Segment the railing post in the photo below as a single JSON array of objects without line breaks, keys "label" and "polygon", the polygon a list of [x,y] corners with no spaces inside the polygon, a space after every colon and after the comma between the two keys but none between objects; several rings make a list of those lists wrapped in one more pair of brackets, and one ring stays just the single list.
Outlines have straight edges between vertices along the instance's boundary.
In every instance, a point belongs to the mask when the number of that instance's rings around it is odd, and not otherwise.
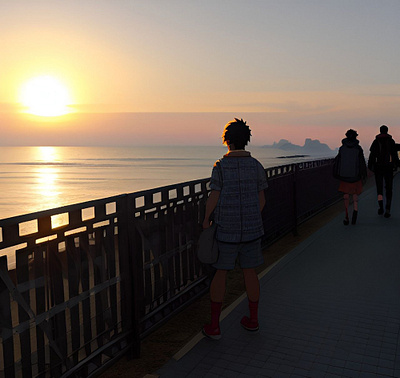
[{"label": "railing post", "polygon": [[140,311],[137,301],[138,280],[142,277],[137,275],[137,267],[136,256],[142,251],[137,251],[134,247],[132,233],[133,235],[132,218],[134,214],[129,196],[128,194],[119,201],[118,218],[118,247],[120,258],[121,282],[121,296],[122,300],[121,309],[121,314],[123,331],[129,334],[127,340],[130,347],[128,351],[128,358],[138,358],[140,355],[140,332],[139,328],[140,322]]},{"label": "railing post", "polygon": [[298,225],[297,214],[298,214],[297,207],[297,172],[298,164],[293,164],[293,172],[292,176],[293,180],[293,226],[293,235],[297,237],[298,233],[297,227]]},{"label": "railing post", "polygon": [[132,357],[136,358],[140,358],[140,345],[142,329],[141,328],[141,320],[144,313],[144,280],[143,253],[142,238],[137,228],[135,218],[135,207],[134,203],[135,201],[134,197],[128,195],[128,232],[130,248],[131,264],[130,268],[132,277],[133,291],[132,299],[133,301],[132,309],[133,323],[133,332],[134,340],[132,352],[133,352]]}]

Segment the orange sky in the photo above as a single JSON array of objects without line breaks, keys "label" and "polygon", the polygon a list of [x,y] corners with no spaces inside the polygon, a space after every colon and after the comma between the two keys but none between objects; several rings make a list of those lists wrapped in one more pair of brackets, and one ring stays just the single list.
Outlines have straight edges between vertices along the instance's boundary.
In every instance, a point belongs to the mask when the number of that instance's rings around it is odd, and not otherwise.
[{"label": "orange sky", "polygon": [[[400,11],[400,3],[395,1],[378,3],[356,0],[351,2],[275,1],[219,1],[189,2],[180,0],[135,2],[124,0],[116,2],[90,0],[65,2],[43,0],[35,2],[6,1],[0,3],[0,132],[2,145],[119,144],[218,144],[223,125],[234,117],[245,118],[253,129],[253,144],[269,144],[284,138],[301,145],[306,137],[318,139],[336,148],[348,127],[358,129],[362,143],[369,144],[381,124],[387,124],[396,140],[400,116],[400,79],[398,42],[400,35],[397,18]],[[29,105],[21,103],[21,88],[32,78],[45,75],[57,78],[69,93],[71,114],[57,117],[32,117],[20,112]]]}]

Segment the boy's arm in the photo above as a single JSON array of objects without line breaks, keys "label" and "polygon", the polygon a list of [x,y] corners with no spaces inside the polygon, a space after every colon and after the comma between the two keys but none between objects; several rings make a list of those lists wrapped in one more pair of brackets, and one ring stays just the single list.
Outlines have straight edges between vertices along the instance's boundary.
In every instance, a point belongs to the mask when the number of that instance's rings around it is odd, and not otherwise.
[{"label": "boy's arm", "polygon": [[260,212],[262,211],[265,205],[265,197],[264,190],[262,190],[258,192],[258,195],[260,207]]},{"label": "boy's arm", "polygon": [[396,168],[397,167],[400,165],[400,162],[397,149],[396,146],[396,144],[394,140],[392,140],[392,148],[393,152],[392,154],[393,158],[393,162]]},{"label": "boy's arm", "polygon": [[203,223],[203,229],[209,228],[210,226],[210,219],[209,219],[212,213],[216,207],[220,196],[220,191],[215,190],[211,190],[210,194],[207,200],[206,207],[205,215]]}]

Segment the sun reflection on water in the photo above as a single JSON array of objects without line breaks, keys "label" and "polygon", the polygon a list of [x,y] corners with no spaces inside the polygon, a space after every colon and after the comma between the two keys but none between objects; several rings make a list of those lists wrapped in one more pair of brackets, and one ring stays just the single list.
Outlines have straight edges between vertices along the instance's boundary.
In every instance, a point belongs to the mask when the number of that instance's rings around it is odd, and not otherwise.
[{"label": "sun reflection on water", "polygon": [[35,192],[36,200],[41,203],[43,208],[51,208],[60,206],[60,195],[61,193],[59,185],[59,167],[55,164],[59,159],[57,152],[57,148],[53,147],[49,147],[37,147],[36,159],[39,164],[35,173]]},{"label": "sun reflection on water", "polygon": [[42,196],[49,197],[47,196],[53,197],[58,195],[59,193],[57,189],[57,184],[58,174],[57,170],[52,167],[40,167],[37,172],[37,185],[38,191]]},{"label": "sun reflection on water", "polygon": [[48,146],[39,146],[35,148],[36,150],[37,159],[40,161],[49,162],[55,162],[58,158],[57,148],[56,147]]}]

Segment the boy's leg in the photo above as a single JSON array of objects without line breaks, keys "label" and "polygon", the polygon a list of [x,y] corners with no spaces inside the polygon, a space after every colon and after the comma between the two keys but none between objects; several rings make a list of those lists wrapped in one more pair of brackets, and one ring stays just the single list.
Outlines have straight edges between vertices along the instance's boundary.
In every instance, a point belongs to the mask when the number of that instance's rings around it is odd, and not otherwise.
[{"label": "boy's leg", "polygon": [[258,331],[259,327],[258,320],[258,308],[260,292],[260,287],[259,283],[258,276],[254,268],[243,269],[245,285],[248,298],[248,301],[250,317],[244,316],[241,321],[242,326],[246,329],[250,331]]},{"label": "boy's leg", "polygon": [[220,270],[218,269],[215,274],[211,283],[210,288],[210,298],[212,302],[223,302],[224,294],[225,296],[227,270]]},{"label": "boy's leg", "polygon": [[393,172],[392,167],[389,167],[385,172],[384,178],[385,182],[386,201],[385,210],[385,217],[390,217],[390,212],[392,199],[392,195],[393,191],[392,192],[393,184]]},{"label": "boy's leg", "polygon": [[214,339],[221,339],[221,333],[219,325],[219,320],[221,312],[223,299],[225,294],[226,280],[227,270],[217,270],[211,283],[210,288],[211,310],[211,323],[204,325],[203,330],[203,334],[208,337]]},{"label": "boy's leg", "polygon": [[375,175],[376,189],[377,187],[378,204],[379,208],[378,210],[378,214],[381,215],[384,213],[383,204],[383,173],[379,171],[381,170],[376,170]]},{"label": "boy's leg", "polygon": [[258,276],[254,268],[244,268],[243,271],[244,278],[246,290],[249,301],[256,302],[258,302],[260,293],[260,288]]}]

